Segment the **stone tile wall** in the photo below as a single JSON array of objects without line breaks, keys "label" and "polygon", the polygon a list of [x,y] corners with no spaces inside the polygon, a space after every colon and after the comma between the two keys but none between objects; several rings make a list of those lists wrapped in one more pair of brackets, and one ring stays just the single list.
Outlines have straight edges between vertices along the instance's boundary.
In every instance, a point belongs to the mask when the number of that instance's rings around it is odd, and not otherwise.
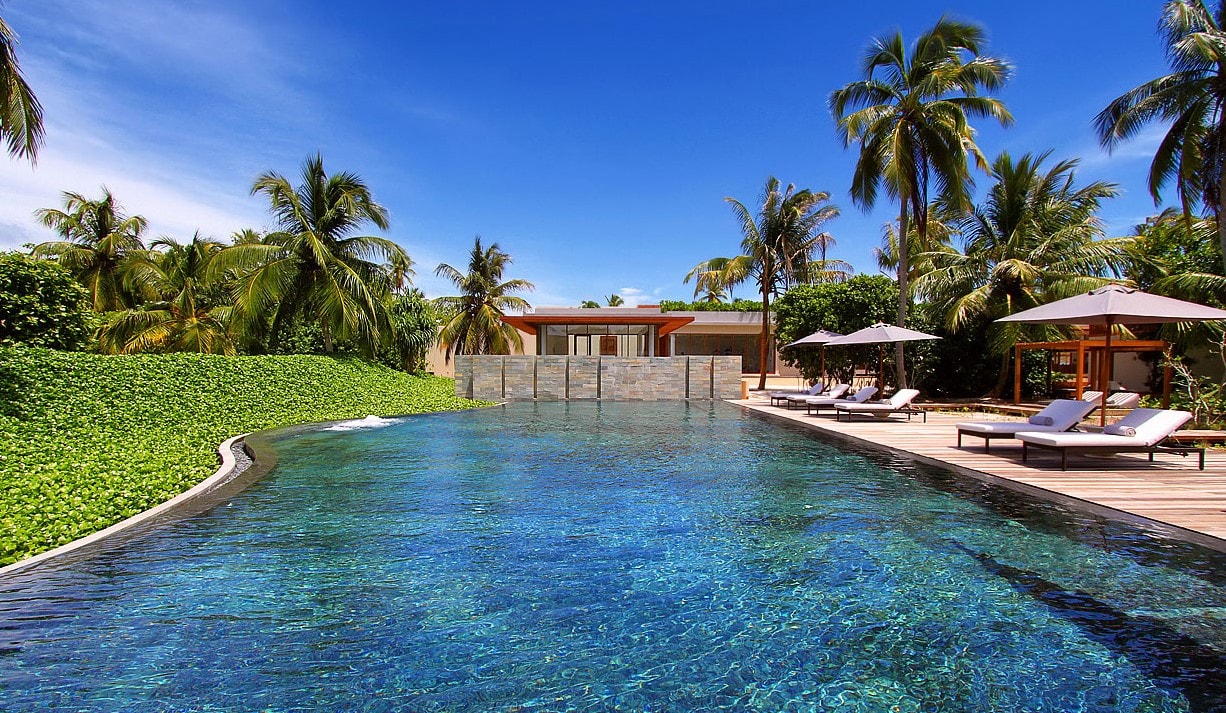
[{"label": "stone tile wall", "polygon": [[473,390],[473,372],[472,367],[473,357],[466,355],[454,355],[453,360],[455,375],[455,390],[457,397],[468,398],[472,398]]},{"label": "stone tile wall", "polygon": [[568,356],[537,356],[536,361],[536,382],[535,399],[550,401],[568,399]]},{"label": "stone tile wall", "polygon": [[529,355],[503,356],[503,400],[531,400],[535,398],[536,390],[536,367],[537,357]]},{"label": "stone tile wall", "polygon": [[481,400],[496,401],[504,400],[503,375],[503,356],[472,356],[472,398]]},{"label": "stone tile wall", "polygon": [[543,356],[468,356],[456,358],[456,395],[493,401],[512,400],[686,400],[735,399],[740,397],[741,361],[739,356],[622,357]]}]

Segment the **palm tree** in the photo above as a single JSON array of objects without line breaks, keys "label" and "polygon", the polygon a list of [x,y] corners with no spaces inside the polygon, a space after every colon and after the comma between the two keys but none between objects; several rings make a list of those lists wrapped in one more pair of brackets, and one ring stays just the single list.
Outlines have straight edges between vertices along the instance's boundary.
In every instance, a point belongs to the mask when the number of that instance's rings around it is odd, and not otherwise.
[{"label": "palm tree", "polygon": [[624,298],[619,294],[615,293],[606,297],[607,306],[612,307],[624,306]]},{"label": "palm tree", "polygon": [[[1011,72],[1005,61],[979,54],[985,43],[981,27],[943,17],[916,41],[909,54],[901,33],[879,37],[869,47],[863,62],[864,78],[832,92],[829,103],[845,146],[860,146],[851,189],[853,201],[867,211],[873,207],[882,184],[890,197],[899,201],[899,235],[907,236],[914,224],[920,245],[926,245],[931,184],[947,204],[956,209],[969,209],[971,180],[967,161],[972,160],[983,169],[988,162],[975,143],[968,117],[995,119],[1007,127],[1013,119],[1001,102],[978,94],[982,90],[990,92],[1002,86]],[[905,326],[909,299],[910,257],[905,249],[898,252],[899,326]],[[898,343],[896,363],[899,387],[907,385],[902,343]]]},{"label": "palm tree", "polygon": [[1212,8],[1203,0],[1172,0],[1164,5],[1160,27],[1167,45],[1166,52],[1172,73],[1144,83],[1115,99],[1094,120],[1101,141],[1109,150],[1135,135],[1147,124],[1154,121],[1169,121],[1170,125],[1154,156],[1148,178],[1148,188],[1156,204],[1161,202],[1160,191],[1166,185],[1174,181],[1186,216],[1190,216],[1192,207],[1200,203],[1215,215],[1222,262],[1226,266],[1226,82],[1226,9],[1221,2]]},{"label": "palm tree", "polygon": [[215,283],[216,276],[210,274],[210,264],[225,247],[221,241],[201,237],[198,232],[188,244],[181,244],[165,236],[153,242],[148,257],[136,260],[131,270],[131,278],[152,289],[158,295],[156,300],[127,311],[100,330],[99,339],[103,351],[107,353],[167,352],[190,352],[234,355],[236,351],[229,327],[232,308],[226,303],[224,291]]},{"label": "palm tree", "polygon": [[957,226],[964,240],[963,251],[945,250],[922,255],[931,262],[931,271],[916,277],[915,290],[946,316],[947,327],[954,332],[987,324],[990,348],[1001,357],[998,381],[992,393],[999,394],[1008,384],[1011,347],[1023,336],[1023,325],[1012,323],[1000,324],[993,320],[1054,300],[1081,293],[1110,281],[1104,274],[1118,274],[1127,257],[1132,238],[1098,239],[1104,233],[1097,214],[1102,200],[1118,195],[1116,185],[1097,181],[1079,188],[1075,184],[1076,160],[1060,161],[1047,170],[1042,167],[1050,152],[1034,157],[1027,153],[1015,161],[1008,153],[1001,153],[992,164],[991,175],[995,181],[984,204],[974,209]]},{"label": "palm tree", "polygon": [[600,303],[594,300],[585,300],[580,304],[580,308],[599,308],[601,307]]},{"label": "palm tree", "polygon": [[514,327],[501,320],[507,310],[524,310],[530,307],[527,301],[511,293],[534,290],[534,285],[526,280],[518,279],[503,281],[503,274],[512,257],[501,251],[496,242],[483,249],[480,236],[476,236],[466,274],[447,264],[440,264],[435,271],[436,275],[447,278],[461,291],[462,295],[436,298],[435,305],[448,316],[438,338],[445,350],[445,358],[448,362],[453,354],[509,354],[513,351],[523,352],[522,338]]},{"label": "palm tree", "polygon": [[0,136],[5,142],[10,155],[17,158],[27,158],[33,161],[44,138],[42,107],[22,75],[16,53],[17,37],[9,25],[0,17]]},{"label": "palm tree", "polygon": [[212,264],[215,270],[237,270],[241,275],[235,290],[235,304],[242,318],[250,322],[271,314],[271,333],[274,343],[293,319],[304,319],[320,327],[326,353],[333,353],[335,338],[355,338],[366,352],[373,354],[387,333],[387,313],[384,298],[392,291],[392,266],[411,264],[400,245],[381,237],[351,235],[368,222],[383,230],[388,227],[387,209],[375,202],[365,182],[357,175],[346,171],[329,176],[325,171],[320,154],[306,159],[301,170],[301,183],[295,188],[286,178],[272,171],[258,177],[250,192],[267,196],[278,230],[265,236],[261,243],[232,245]]},{"label": "palm tree", "polygon": [[830,194],[804,189],[797,191],[792,184],[781,190],[779,180],[771,176],[766,183],[758,212],[756,216],[741,202],[729,197],[724,200],[731,204],[742,231],[742,255],[732,258],[714,258],[699,264],[686,276],[685,281],[695,278],[704,288],[733,286],[752,278],[757,282],[762,299],[762,331],[760,339],[760,372],[759,389],[765,389],[771,333],[770,312],[770,296],[779,294],[794,285],[811,281],[813,274],[813,255],[822,241],[830,239],[818,230],[828,220],[838,216],[838,208],[827,204]]},{"label": "palm tree", "polygon": [[110,191],[104,187],[101,200],[91,200],[78,193],[63,192],[64,209],[41,209],[34,214],[40,222],[56,231],[64,240],[43,242],[34,248],[33,256],[54,260],[66,268],[88,290],[92,308],[98,312],[121,310],[136,305],[137,299],[127,283],[127,273],[134,257],[143,254],[146,248],[140,237],[148,222],[141,216],[126,216]]},{"label": "palm tree", "polygon": [[728,297],[728,289],[718,284],[706,285],[702,290],[696,289],[694,297],[698,297],[700,291],[702,296],[700,301],[712,304],[724,302]]},{"label": "palm tree", "polygon": [[389,264],[390,278],[393,290],[396,294],[403,294],[406,289],[412,285],[412,278],[416,274],[413,268],[414,263],[410,257],[405,252],[401,251],[398,255],[393,255]]}]

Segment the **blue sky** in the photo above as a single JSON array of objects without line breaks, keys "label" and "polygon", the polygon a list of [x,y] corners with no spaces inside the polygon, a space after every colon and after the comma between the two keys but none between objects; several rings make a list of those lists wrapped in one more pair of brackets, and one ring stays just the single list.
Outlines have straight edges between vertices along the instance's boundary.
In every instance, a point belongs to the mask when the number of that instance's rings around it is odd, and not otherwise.
[{"label": "blue sky", "polygon": [[910,40],[946,13],[983,24],[990,35],[990,52],[1013,63],[1016,75],[999,95],[1017,119],[1007,131],[979,121],[979,143],[987,154],[1053,151],[1053,158],[1080,157],[1082,180],[1113,180],[1125,191],[1101,213],[1111,235],[1120,235],[1155,211],[1144,177],[1160,126],[1108,155],[1097,146],[1091,120],[1114,96],[1166,70],[1156,26],[1160,3],[1104,1],[814,3],[576,2],[325,3],[312,0],[158,0],[7,0],[0,11],[21,37],[18,58],[45,107],[48,140],[37,165],[0,158],[0,250],[53,237],[31,215],[36,208],[58,206],[64,189],[96,196],[105,183],[128,209],[150,219],[150,234],[189,238],[195,230],[222,238],[243,227],[268,228],[263,199],[247,194],[255,176],[270,169],[294,178],[304,158],[320,150],[329,171],[352,170],[362,175],[391,214],[390,236],[416,261],[417,283],[430,297],[452,293],[432,272],[440,261],[463,267],[474,234],[498,243],[515,258],[508,275],[536,282],[533,305],[573,304],[619,292],[632,304],[692,295],[681,279],[694,264],[709,257],[736,254],[740,237],[724,196],[755,204],[767,176],[830,194],[843,215],[827,225],[838,243],[829,256],[847,260],[861,272],[876,273],[871,251],[897,208],[884,198],[870,214],[853,207],[848,192],[855,153],[840,146],[827,106],[829,92],[859,77],[859,61],[872,37],[900,28]]}]

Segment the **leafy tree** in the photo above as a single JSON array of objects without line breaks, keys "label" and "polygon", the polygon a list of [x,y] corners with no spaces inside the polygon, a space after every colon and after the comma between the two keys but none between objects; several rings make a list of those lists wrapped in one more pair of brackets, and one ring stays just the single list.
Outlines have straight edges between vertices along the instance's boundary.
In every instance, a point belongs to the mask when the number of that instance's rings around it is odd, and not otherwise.
[{"label": "leafy tree", "polygon": [[[934,182],[941,199],[954,210],[969,210],[971,181],[968,159],[985,168],[987,162],[977,146],[967,117],[992,118],[1007,126],[1013,119],[1000,101],[979,95],[980,90],[993,91],[1001,87],[1011,73],[1007,62],[981,54],[985,35],[980,27],[943,17],[916,41],[909,54],[901,33],[879,37],[870,45],[863,61],[864,77],[837,90],[830,96],[830,107],[838,125],[838,133],[845,146],[859,145],[851,192],[854,202],[866,210],[874,206],[880,187],[899,202],[899,235],[908,236],[915,225],[919,245],[927,251],[930,187]],[[898,325],[905,326],[909,298],[910,256],[906,250],[897,252],[899,286]],[[902,343],[896,350],[898,383],[906,386]]]},{"label": "leafy tree", "polygon": [[1109,150],[1138,134],[1144,126],[1154,121],[1171,122],[1154,156],[1148,179],[1148,188],[1156,203],[1161,203],[1160,190],[1174,182],[1186,215],[1199,204],[1216,217],[1220,260],[1226,265],[1226,118],[1223,112],[1226,96],[1226,12],[1221,2],[1211,5],[1203,0],[1172,0],[1164,5],[1160,23],[1171,73],[1144,83],[1116,98],[1094,120],[1100,139]]},{"label": "leafy tree", "polygon": [[[844,282],[795,286],[778,299],[775,305],[778,338],[785,343],[790,343],[820,329],[845,334],[889,319],[897,304],[897,286],[895,281],[880,275],[859,275]],[[839,347],[825,349],[827,371],[849,381],[856,364],[876,360],[876,347]],[[784,362],[799,368],[804,376],[813,380],[820,376],[821,349],[813,347],[798,347],[784,350],[781,355]]]},{"label": "leafy tree", "polygon": [[512,350],[522,352],[523,346],[518,330],[501,320],[507,310],[525,310],[530,306],[526,300],[512,293],[534,290],[534,284],[523,279],[503,280],[505,269],[513,260],[494,243],[483,249],[480,236],[475,237],[466,274],[447,264],[440,264],[435,271],[436,275],[447,278],[461,291],[461,295],[436,298],[435,305],[449,315],[439,335],[439,341],[444,347],[446,360],[450,361],[452,354],[511,354]]},{"label": "leafy tree", "polygon": [[327,175],[319,154],[304,161],[299,185],[294,188],[286,178],[272,171],[257,177],[251,193],[267,196],[278,229],[256,244],[237,244],[226,249],[213,264],[217,271],[235,270],[241,275],[233,295],[239,315],[248,324],[257,323],[271,313],[271,348],[296,319],[319,326],[325,353],[334,353],[335,339],[354,339],[366,354],[374,354],[388,330],[385,298],[393,288],[392,266],[409,260],[400,246],[386,238],[352,235],[369,222],[383,230],[388,227],[387,209],[375,202],[365,181],[349,171]]},{"label": "leafy tree", "polygon": [[1142,224],[1134,227],[1136,238],[1129,251],[1130,257],[1125,273],[1141,290],[1152,291],[1163,280],[1171,275],[1194,274],[1224,275],[1223,267],[1218,255],[1216,226],[1212,220],[1204,219],[1187,220],[1173,209],[1167,209],[1160,214],[1149,218]]},{"label": "leafy tree", "polygon": [[4,140],[10,155],[17,158],[27,158],[33,161],[44,138],[43,118],[41,105],[22,75],[16,54],[17,36],[6,22],[0,17],[0,139]]},{"label": "leafy tree", "polygon": [[165,236],[153,242],[149,256],[133,265],[132,274],[156,295],[155,299],[120,314],[99,332],[100,347],[104,353],[181,352],[234,355],[237,351],[230,330],[231,308],[217,282],[220,278],[210,267],[225,246],[221,241],[202,237],[197,233],[189,243],[183,244]]},{"label": "leafy tree", "polygon": [[606,302],[609,307],[618,307],[624,305],[624,300],[620,294],[615,293],[606,297]]},{"label": "leafy tree", "polygon": [[601,306],[599,302],[592,300],[584,300],[580,305],[581,308],[600,308]]},{"label": "leafy tree", "polygon": [[1118,194],[1115,185],[1097,181],[1080,188],[1075,185],[1076,160],[1061,161],[1047,169],[1042,166],[1049,153],[1035,157],[1027,153],[1016,161],[1007,153],[1001,153],[992,164],[991,174],[995,181],[984,204],[971,211],[957,227],[964,240],[963,251],[946,250],[925,255],[932,269],[915,280],[915,291],[934,305],[950,332],[987,328],[990,352],[1000,355],[999,377],[991,395],[998,395],[1009,385],[1011,347],[1027,335],[1059,336],[1044,326],[994,322],[1000,318],[1047,302],[1087,291],[1110,281],[1102,275],[1121,272],[1131,240],[1124,238],[1097,240],[1104,233],[1097,215],[1101,201]]},{"label": "leafy tree", "polygon": [[393,338],[381,353],[384,362],[396,369],[412,373],[423,372],[427,352],[438,341],[439,321],[430,303],[418,289],[411,289],[405,293],[391,297],[388,311]]},{"label": "leafy tree", "polygon": [[[1226,307],[1226,275],[1218,257],[1217,228],[1213,219],[1191,218],[1169,209],[1136,227],[1137,235],[1131,248],[1125,274],[1143,290],[1217,307]],[[1174,343],[1176,353],[1183,353],[1188,347],[1221,343],[1222,327],[1214,323],[1182,323],[1165,325],[1159,331],[1161,337]]]},{"label": "leafy tree", "polygon": [[62,267],[51,262],[16,253],[0,253],[0,347],[24,344],[68,351],[80,349],[88,343],[91,332],[86,290]]},{"label": "leafy tree", "polygon": [[802,189],[797,191],[792,183],[782,190],[776,177],[769,177],[766,183],[761,200],[761,207],[754,213],[738,200],[727,198],[740,225],[743,236],[741,247],[742,255],[732,258],[715,258],[699,264],[686,276],[685,281],[695,278],[705,287],[716,286],[730,287],[751,279],[757,283],[762,299],[762,332],[760,338],[760,378],[758,388],[765,389],[771,333],[770,299],[795,285],[812,281],[814,274],[813,256],[820,244],[829,239],[820,230],[822,225],[839,214],[838,208],[827,204],[830,194]]},{"label": "leafy tree", "polygon": [[142,255],[146,248],[141,238],[148,222],[141,215],[127,217],[111,192],[104,187],[101,200],[91,200],[78,193],[63,192],[64,209],[43,209],[36,212],[36,217],[45,225],[55,230],[64,240],[44,242],[33,249],[33,256],[54,260],[66,268],[89,291],[91,307],[98,312],[121,310],[135,305],[140,298],[126,281],[134,258]]}]

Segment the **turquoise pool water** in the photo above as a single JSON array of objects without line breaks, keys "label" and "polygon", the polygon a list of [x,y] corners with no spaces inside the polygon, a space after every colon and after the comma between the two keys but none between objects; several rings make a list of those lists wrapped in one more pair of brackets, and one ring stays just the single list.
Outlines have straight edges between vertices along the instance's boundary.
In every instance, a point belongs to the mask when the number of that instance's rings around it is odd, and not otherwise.
[{"label": "turquoise pool water", "polygon": [[1226,556],[886,456],[853,452],[719,405],[641,404],[543,404],[402,419],[384,428],[299,433],[278,440],[279,464],[267,478],[213,509],[86,559],[45,568],[0,584],[0,710],[21,711],[1209,711],[1226,709]]}]

